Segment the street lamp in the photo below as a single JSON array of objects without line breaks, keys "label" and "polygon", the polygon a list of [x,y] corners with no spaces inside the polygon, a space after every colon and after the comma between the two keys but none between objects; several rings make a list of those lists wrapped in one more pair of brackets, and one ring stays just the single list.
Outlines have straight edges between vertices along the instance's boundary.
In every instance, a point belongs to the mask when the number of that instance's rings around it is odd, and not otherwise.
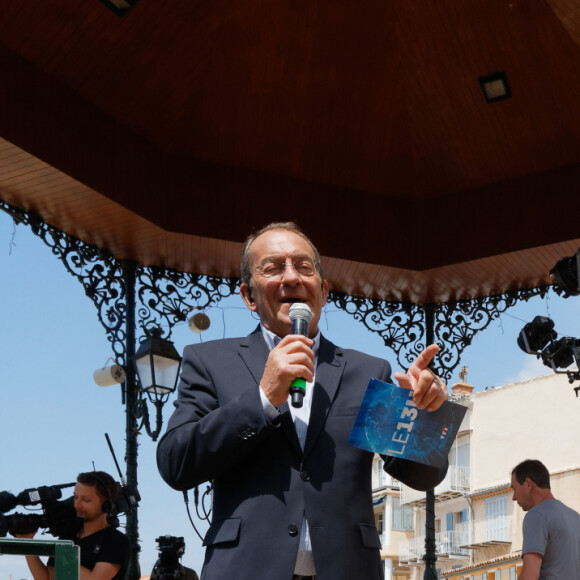
[{"label": "street lamp", "polygon": [[[139,393],[134,416],[142,421],[137,430],[139,432],[144,425],[153,442],[157,440],[162,425],[162,408],[169,397],[176,389],[179,376],[181,358],[171,341],[162,338],[162,331],[157,327],[149,331],[149,335],[140,345],[132,360],[135,369]],[[155,430],[151,429],[147,405],[143,394],[156,406],[156,423]]]},{"label": "street lamp", "polygon": [[181,358],[171,341],[162,338],[162,331],[158,328],[153,328],[146,339],[140,345],[132,359],[135,367],[141,390],[146,393],[153,402],[152,395],[158,399],[170,394],[176,390]]}]

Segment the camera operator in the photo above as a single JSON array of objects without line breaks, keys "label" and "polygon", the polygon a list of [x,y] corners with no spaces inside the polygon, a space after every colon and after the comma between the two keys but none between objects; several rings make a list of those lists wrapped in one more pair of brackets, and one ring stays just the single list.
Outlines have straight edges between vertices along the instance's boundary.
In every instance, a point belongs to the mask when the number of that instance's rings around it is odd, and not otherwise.
[{"label": "camera operator", "polygon": [[[112,512],[118,489],[115,480],[107,473],[100,471],[79,473],[74,491],[74,507],[79,520],[79,530],[73,542],[80,547],[80,580],[122,580],[125,576],[129,553],[129,543],[127,537],[108,522],[108,514]],[[50,557],[46,565],[38,556],[27,554],[26,558],[28,566],[35,580],[54,580],[54,558]],[[36,532],[28,534],[13,534],[20,538],[33,538]]]},{"label": "camera operator", "polygon": [[185,543],[183,537],[178,537],[167,535],[156,539],[158,545],[159,557],[151,573],[150,580],[199,580],[197,573],[192,569],[184,566],[179,562],[185,551]]}]

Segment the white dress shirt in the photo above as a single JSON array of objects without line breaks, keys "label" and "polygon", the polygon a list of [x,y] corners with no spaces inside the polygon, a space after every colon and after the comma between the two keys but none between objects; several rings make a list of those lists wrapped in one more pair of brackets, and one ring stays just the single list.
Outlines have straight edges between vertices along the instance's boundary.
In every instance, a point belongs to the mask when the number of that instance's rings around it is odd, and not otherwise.
[{"label": "white dress shirt", "polygon": [[[310,576],[315,574],[315,570],[307,519],[303,514],[298,555],[294,573],[298,575]],[[315,377],[313,381],[307,383],[302,407],[298,408],[293,407],[290,403],[290,395],[288,401],[297,434],[302,450],[304,450],[306,436],[310,414],[313,388]],[[272,420],[278,416],[279,412],[277,408],[273,406],[267,398],[261,386],[260,387],[260,394],[264,410],[266,417]],[[265,340],[270,350],[279,343],[281,339],[263,326],[261,324],[261,329]],[[315,370],[317,365],[318,350],[320,343],[320,332],[319,330],[314,338],[313,350],[315,355]]]}]

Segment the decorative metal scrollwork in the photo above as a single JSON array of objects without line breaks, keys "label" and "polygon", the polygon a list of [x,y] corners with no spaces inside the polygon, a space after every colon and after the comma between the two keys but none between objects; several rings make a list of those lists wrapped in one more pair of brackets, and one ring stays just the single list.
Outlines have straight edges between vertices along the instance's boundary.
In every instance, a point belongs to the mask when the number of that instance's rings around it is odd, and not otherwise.
[{"label": "decorative metal scrollwork", "polygon": [[178,322],[184,321],[189,310],[206,308],[237,292],[238,279],[213,277],[184,273],[169,269],[141,266],[118,260],[107,251],[79,240],[46,223],[38,214],[14,207],[0,200],[0,208],[11,216],[16,223],[29,226],[34,234],[40,238],[63,264],[69,273],[80,281],[86,293],[97,309],[98,318],[105,330],[113,349],[115,361],[122,366],[126,366],[127,346],[126,326],[127,312],[127,283],[126,274],[134,270],[137,317],[137,325],[140,330],[139,337],[146,336],[148,330],[154,327],[162,328],[167,338],[171,336],[172,327]]},{"label": "decorative metal scrollwork", "polygon": [[[385,346],[393,350],[401,367],[408,368],[414,358],[413,352],[422,350],[421,345],[425,343],[425,331],[424,312],[414,305],[409,303],[389,302],[373,299],[349,296],[345,294],[336,292],[330,292],[329,301],[352,316],[359,321],[369,330],[379,335],[384,340]],[[409,345],[416,343],[419,342],[412,351],[408,350]]]},{"label": "decorative metal scrollwork", "polygon": [[471,344],[475,335],[489,326],[492,321],[498,319],[500,315],[521,301],[527,301],[536,296],[544,297],[550,287],[545,285],[538,288],[511,290],[502,294],[468,300],[451,302],[438,306],[436,310],[434,334],[436,341],[443,347],[438,356],[439,368],[442,377],[449,381],[454,370],[460,363],[461,354],[465,348]]},{"label": "decorative metal scrollwork", "polygon": [[[82,283],[86,293],[96,306],[99,320],[107,332],[117,364],[125,365],[126,354],[127,285],[125,275],[128,263],[117,260],[107,251],[85,243],[47,224],[36,214],[11,206],[0,200],[0,208],[13,217],[16,222],[28,225],[64,264],[68,271]],[[175,324],[184,321],[191,310],[206,308],[238,292],[239,278],[209,277],[167,269],[135,265],[136,320],[142,337],[153,327],[161,327],[168,339]],[[430,306],[435,309],[432,333],[434,339],[441,347],[434,370],[448,382],[459,363],[463,350],[470,345],[475,335],[489,326],[491,322],[519,301],[546,294],[549,285],[536,288],[510,291],[499,295]],[[350,314],[370,331],[381,336],[386,346],[392,349],[401,368],[406,369],[427,344],[427,327],[426,308],[407,303],[388,302],[331,292],[328,301]]]},{"label": "decorative metal scrollwork", "polygon": [[32,232],[42,240],[61,261],[69,273],[81,282],[87,295],[96,307],[99,320],[105,329],[112,346],[115,360],[119,365],[124,365],[125,351],[125,332],[124,323],[126,314],[125,291],[121,263],[108,252],[92,245],[86,244],[46,223],[38,214],[14,207],[0,200],[0,208],[11,216],[16,223],[29,226]]},{"label": "decorative metal scrollwork", "polygon": [[153,327],[167,328],[168,338],[171,334],[171,330],[177,323],[185,321],[188,313],[194,309],[202,309],[218,302],[222,299],[233,295],[237,292],[238,278],[207,277],[197,274],[185,273],[174,270],[149,267],[138,267],[137,272],[136,288],[138,299],[138,316],[139,324],[144,334]]},{"label": "decorative metal scrollwork", "polygon": [[[470,345],[475,335],[489,326],[491,322],[519,301],[526,301],[535,296],[544,296],[550,286],[542,286],[537,288],[508,291],[503,294],[469,300],[451,302],[440,305],[431,305],[435,312],[432,332],[434,341],[441,346],[436,365],[433,370],[447,382],[451,379],[452,373],[459,364],[462,351]],[[427,323],[424,308],[408,303],[385,302],[377,300],[349,296],[332,292],[328,300],[363,323],[369,330],[380,335],[388,348],[392,349],[400,366],[406,370],[420,352],[427,346]]]}]

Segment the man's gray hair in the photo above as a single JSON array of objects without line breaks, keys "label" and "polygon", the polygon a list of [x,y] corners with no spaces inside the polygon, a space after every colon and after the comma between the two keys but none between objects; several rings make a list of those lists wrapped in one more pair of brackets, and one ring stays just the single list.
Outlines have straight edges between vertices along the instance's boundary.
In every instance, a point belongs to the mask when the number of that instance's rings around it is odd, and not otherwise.
[{"label": "man's gray hair", "polygon": [[246,240],[242,249],[241,260],[241,282],[246,284],[249,289],[252,276],[252,266],[249,255],[250,247],[257,238],[268,231],[277,230],[282,230],[294,233],[306,240],[312,249],[314,256],[314,266],[320,277],[321,281],[324,279],[319,252],[308,236],[302,231],[296,223],[290,221],[286,222],[274,222],[267,225],[249,236]]}]

